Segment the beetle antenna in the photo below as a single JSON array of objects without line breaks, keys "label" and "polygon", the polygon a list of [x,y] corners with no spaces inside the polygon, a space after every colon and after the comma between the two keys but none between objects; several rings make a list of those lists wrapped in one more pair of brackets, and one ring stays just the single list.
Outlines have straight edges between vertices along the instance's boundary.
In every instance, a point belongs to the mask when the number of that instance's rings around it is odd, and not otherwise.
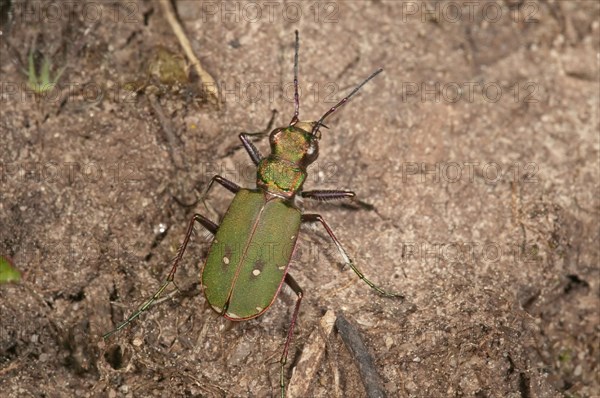
[{"label": "beetle antenna", "polygon": [[298,122],[299,110],[299,104],[298,81],[298,76],[299,64],[298,60],[299,54],[299,34],[298,30],[295,30],[295,45],[294,68],[294,102],[295,108],[294,115],[290,123],[290,126],[295,124]]},{"label": "beetle antenna", "polygon": [[368,77],[361,83],[356,87],[344,98],[334,106],[326,112],[312,128],[311,135],[316,135],[321,125],[323,125],[323,121],[330,115],[342,106],[352,97],[367,83],[377,75],[383,71],[383,68],[379,68]]}]

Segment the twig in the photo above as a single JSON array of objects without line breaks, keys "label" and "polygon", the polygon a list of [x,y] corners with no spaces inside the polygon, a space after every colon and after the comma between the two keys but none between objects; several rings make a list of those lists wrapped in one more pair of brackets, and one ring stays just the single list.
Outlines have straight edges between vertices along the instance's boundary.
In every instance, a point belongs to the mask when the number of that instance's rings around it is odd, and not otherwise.
[{"label": "twig", "polygon": [[295,367],[288,387],[287,396],[291,398],[296,397],[305,397],[310,396],[310,389],[314,383],[313,382],[320,365],[325,352],[327,340],[332,333],[335,321],[335,313],[329,309],[320,320],[320,326],[312,332],[309,338],[309,343],[303,350],[300,359]]},{"label": "twig", "polygon": [[375,367],[373,359],[363,341],[357,328],[346,319],[342,313],[339,313],[335,322],[335,325],[344,343],[349,350],[358,366],[359,372],[368,397],[371,398],[385,398],[386,396],[382,381]]},{"label": "twig", "polygon": [[219,104],[219,100],[218,89],[214,79],[212,77],[202,66],[199,60],[195,55],[191,45],[182,27],[176,17],[175,11],[170,1],[171,0],[160,0],[160,5],[163,10],[167,20],[185,53],[188,59],[193,66],[199,78],[202,85],[203,91],[209,94],[217,105]]},{"label": "twig", "polygon": [[170,119],[165,116],[160,104],[154,95],[150,94],[147,97],[150,104],[159,121],[166,138],[170,156],[175,166],[179,169],[185,169],[185,166],[183,158],[180,152],[180,140],[176,135]]}]

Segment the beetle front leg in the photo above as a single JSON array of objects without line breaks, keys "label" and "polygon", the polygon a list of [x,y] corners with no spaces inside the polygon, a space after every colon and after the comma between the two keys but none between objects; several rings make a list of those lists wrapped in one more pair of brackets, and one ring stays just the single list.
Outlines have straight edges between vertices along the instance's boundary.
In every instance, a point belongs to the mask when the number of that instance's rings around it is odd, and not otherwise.
[{"label": "beetle front leg", "polygon": [[346,252],[328,224],[326,222],[320,214],[304,214],[302,217],[302,222],[320,222],[323,226],[335,244],[338,250],[343,258],[345,263],[355,272],[360,279],[380,294],[387,297],[394,297],[403,298],[403,295],[389,292],[381,288],[365,277],[364,275],[353,262]]},{"label": "beetle front leg", "polygon": [[277,111],[273,109],[271,118],[267,126],[263,131],[255,133],[240,133],[239,137],[243,145],[250,157],[254,164],[257,166],[262,158],[262,156],[259,151],[256,147],[251,141],[252,137],[258,137],[262,138],[270,132],[274,123],[275,117],[277,115]]},{"label": "beetle front leg", "polygon": [[284,398],[285,396],[285,384],[284,367],[286,363],[290,344],[293,336],[293,333],[299,312],[300,304],[303,297],[303,292],[299,285],[293,278],[290,274],[286,274],[285,279],[285,283],[297,294],[297,299],[288,332],[282,355],[280,361],[281,367],[280,371],[280,375],[281,397]]},{"label": "beetle front leg", "polygon": [[178,251],[176,256],[173,260],[172,267],[165,281],[152,297],[145,301],[133,314],[111,331],[103,335],[103,338],[106,339],[126,326],[151,307],[161,295],[170,283],[174,283],[174,278],[179,262],[182,258],[191,237],[196,222],[198,222],[214,235],[218,229],[218,225],[200,214],[195,214],[189,223],[185,237]]},{"label": "beetle front leg", "polygon": [[262,156],[259,151],[256,147],[251,141],[251,136],[260,135],[264,133],[257,133],[253,134],[247,133],[240,133],[239,138],[242,142],[243,145],[250,157],[255,166],[257,166],[262,158]]}]

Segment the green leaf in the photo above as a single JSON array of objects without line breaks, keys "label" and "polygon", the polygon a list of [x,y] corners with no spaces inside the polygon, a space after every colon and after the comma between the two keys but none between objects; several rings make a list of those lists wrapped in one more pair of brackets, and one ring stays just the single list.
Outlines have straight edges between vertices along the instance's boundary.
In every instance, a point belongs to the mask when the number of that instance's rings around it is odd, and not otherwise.
[{"label": "green leaf", "polygon": [[27,84],[30,89],[37,94],[42,95],[49,91],[53,90],[65,69],[64,67],[57,71],[54,77],[51,76],[52,66],[50,59],[44,57],[41,65],[37,66],[34,59],[35,51],[35,45],[33,45],[28,56],[28,70],[26,74],[28,78]]},{"label": "green leaf", "polygon": [[0,255],[0,283],[16,282],[20,281],[21,275],[19,271],[12,265],[9,259],[5,257]]}]

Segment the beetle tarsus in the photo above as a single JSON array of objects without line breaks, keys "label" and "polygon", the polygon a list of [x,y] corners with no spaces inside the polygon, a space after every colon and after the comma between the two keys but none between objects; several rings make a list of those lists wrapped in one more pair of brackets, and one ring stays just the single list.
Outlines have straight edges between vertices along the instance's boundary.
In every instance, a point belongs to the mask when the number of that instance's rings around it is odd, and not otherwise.
[{"label": "beetle tarsus", "polygon": [[405,298],[402,294],[389,292],[383,289],[368,279],[364,275],[354,263],[345,250],[337,238],[328,224],[320,214],[302,214],[302,222],[320,222],[323,226],[330,237],[333,241],[344,260],[345,265],[348,265],[355,273],[355,274],[369,286],[381,295],[387,297]]}]

